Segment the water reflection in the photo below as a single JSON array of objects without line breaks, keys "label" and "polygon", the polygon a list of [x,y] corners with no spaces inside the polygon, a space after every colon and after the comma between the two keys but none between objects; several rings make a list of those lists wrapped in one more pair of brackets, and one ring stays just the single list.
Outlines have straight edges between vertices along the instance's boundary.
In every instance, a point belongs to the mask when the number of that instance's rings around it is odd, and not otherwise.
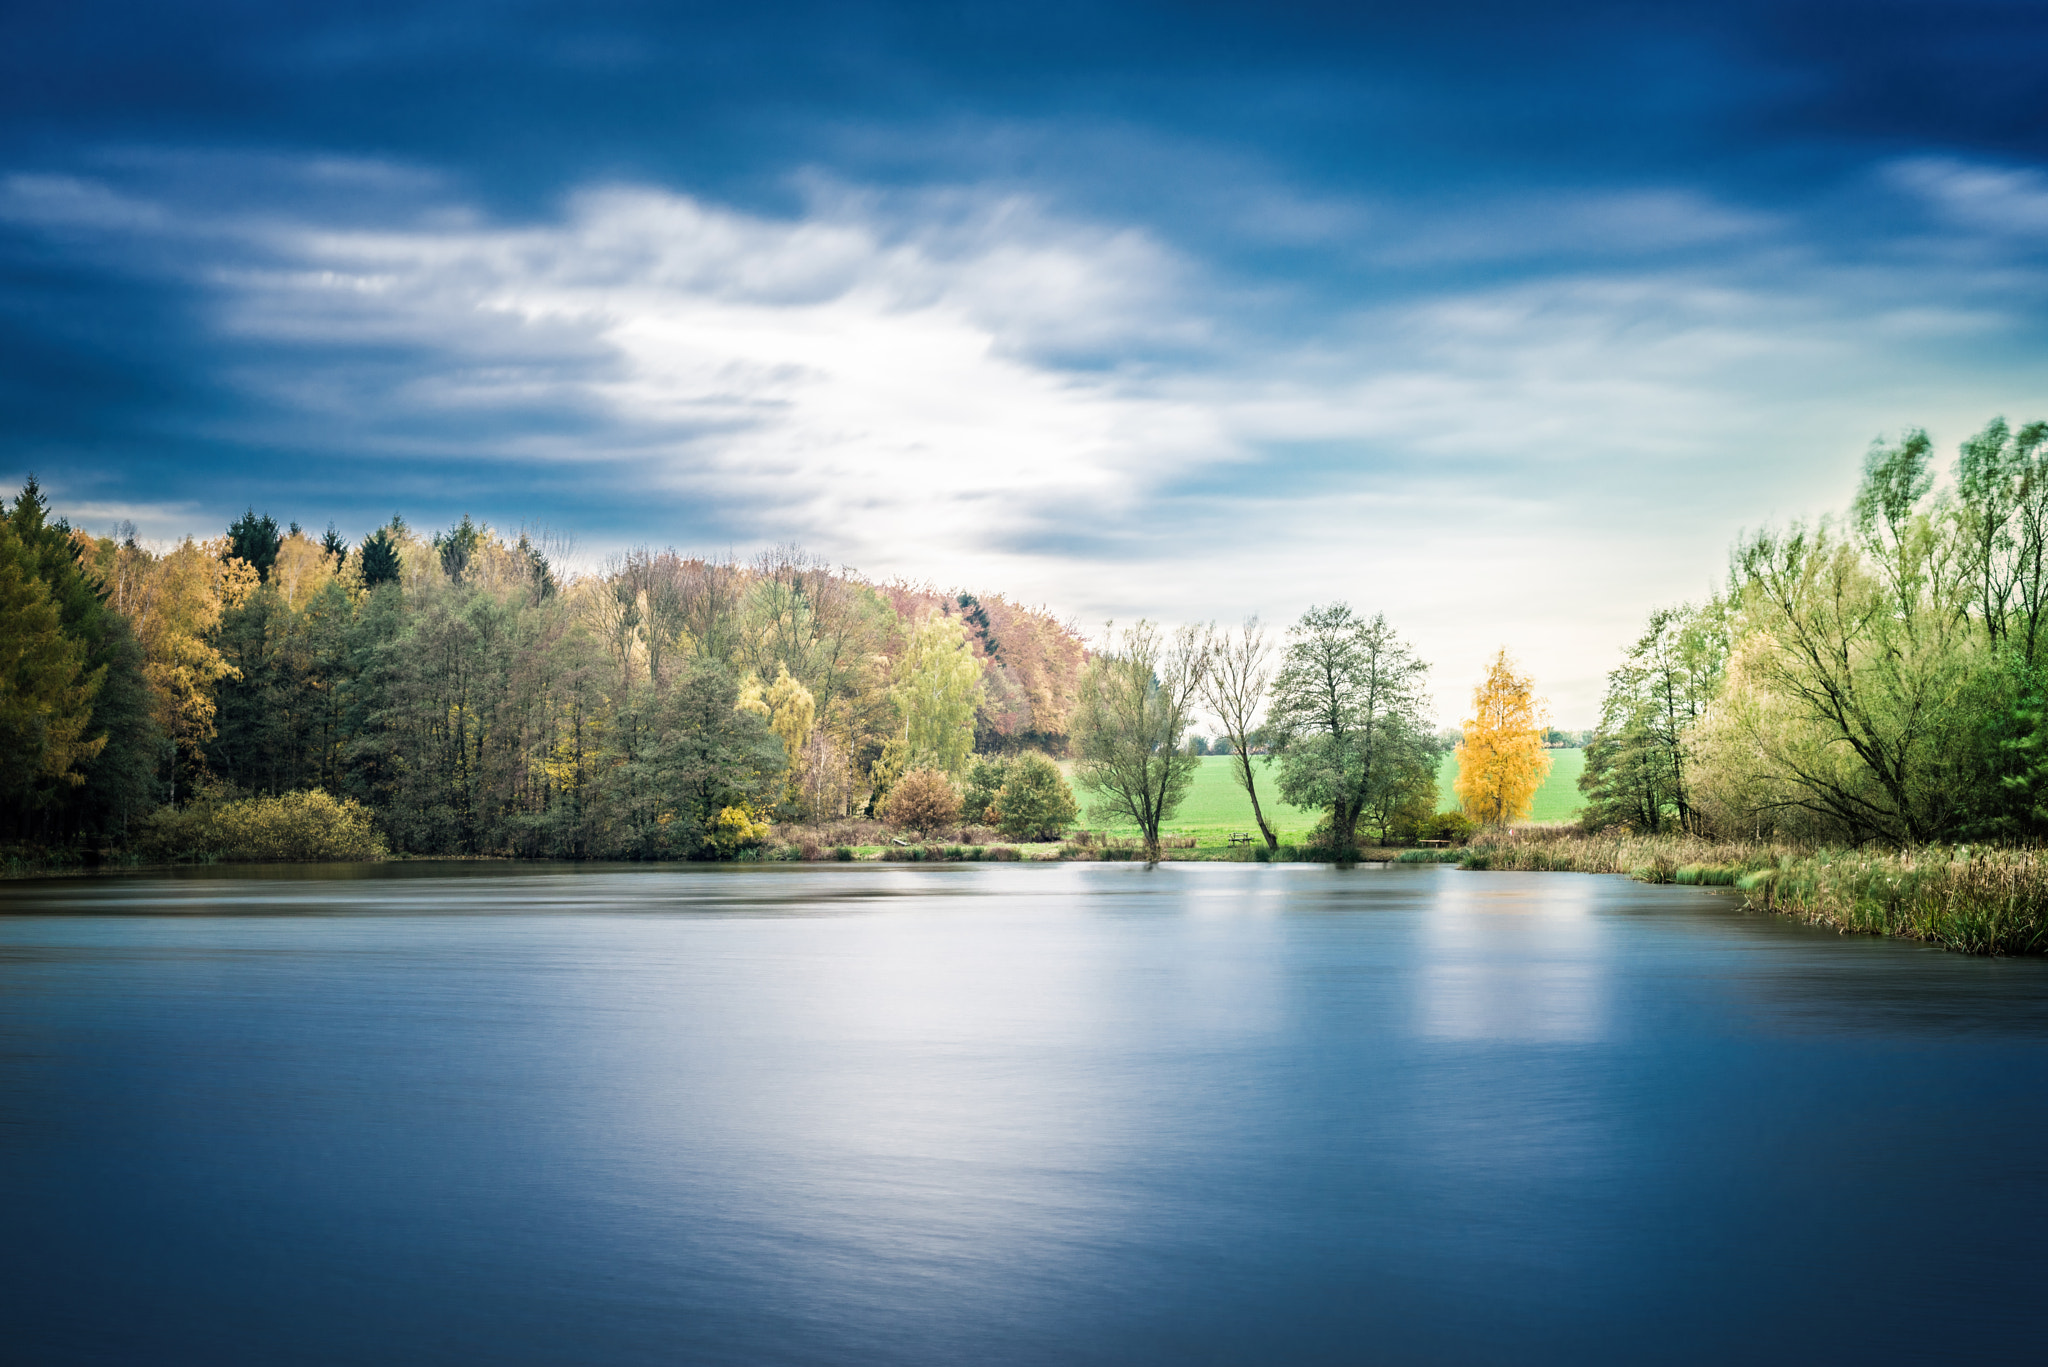
[{"label": "water reflection", "polygon": [[1490,879],[1466,877],[1445,880],[1418,944],[1418,1030],[1427,1037],[1464,1040],[1591,1041],[1601,1036],[1605,1023],[1606,974],[1600,941],[1604,924],[1591,914],[1595,884],[1592,879],[1511,875]]},{"label": "water reflection", "polygon": [[[1770,1360],[2032,1357],[2031,1290],[2048,1266],[2048,1183],[2030,1157],[2048,1108],[2048,965],[1971,960],[1743,915],[1726,896],[1573,876],[1239,866],[654,870],[461,866],[348,876],[120,878],[0,888],[0,1155],[14,1192],[0,1258],[0,1314],[28,1361],[1011,1362]],[[1945,1314],[1889,1293],[1903,1267]],[[1938,1167],[1940,1184],[1900,1180],[1918,1163]]]}]

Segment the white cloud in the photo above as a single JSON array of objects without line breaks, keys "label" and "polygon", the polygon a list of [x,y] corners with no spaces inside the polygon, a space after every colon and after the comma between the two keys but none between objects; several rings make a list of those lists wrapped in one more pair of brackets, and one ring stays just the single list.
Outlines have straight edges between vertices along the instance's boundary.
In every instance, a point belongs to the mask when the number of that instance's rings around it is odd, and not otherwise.
[{"label": "white cloud", "polygon": [[1891,182],[1928,203],[1952,224],[1992,234],[2020,236],[2048,235],[2048,176],[2033,168],[2000,167],[1941,157],[1920,157],[1900,160],[1887,169]]},{"label": "white cloud", "polygon": [[[805,213],[769,218],[649,186],[592,187],[539,223],[500,224],[461,204],[432,199],[376,228],[336,216],[208,212],[79,180],[15,177],[0,188],[0,215],[48,233],[127,231],[209,293],[216,329],[239,344],[230,379],[342,450],[580,470],[617,492],[619,540],[665,540],[668,509],[708,509],[725,545],[794,540],[865,571],[1005,590],[1076,615],[1288,619],[1315,600],[1386,610],[1436,664],[1440,711],[1451,720],[1491,651],[1504,643],[1534,669],[1565,725],[1591,723],[1602,673],[1650,606],[1704,591],[1738,528],[1842,503],[1864,442],[1881,431],[1924,422],[1950,442],[1997,410],[2033,417],[2039,356],[2023,335],[2042,282],[1934,258],[1869,266],[1830,261],[1779,219],[1664,190],[1552,205],[1538,239],[1727,247],[1687,265],[1611,264],[1409,290],[1394,276],[1377,299],[1245,288],[1143,229],[1066,218],[1027,198],[956,191],[887,196],[815,184]],[[1466,256],[1503,230],[1483,209],[1442,232]],[[1989,204],[1983,182],[1922,171],[1922,183]],[[2009,218],[2023,218],[2034,181],[2001,183]]]}]

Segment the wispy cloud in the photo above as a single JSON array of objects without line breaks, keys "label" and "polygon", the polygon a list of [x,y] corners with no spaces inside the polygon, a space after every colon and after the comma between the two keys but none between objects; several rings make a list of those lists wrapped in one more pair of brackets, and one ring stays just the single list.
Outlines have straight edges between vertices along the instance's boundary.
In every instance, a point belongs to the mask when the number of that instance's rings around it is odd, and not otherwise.
[{"label": "wispy cloud", "polygon": [[[1252,216],[1309,243],[1349,223],[1436,260],[1412,279],[1389,256],[1348,292],[1243,281],[1159,231],[1060,211],[1039,197],[965,187],[897,193],[806,181],[800,211],[768,216],[650,184],[593,184],[524,222],[484,213],[427,173],[349,162],[292,173],[386,197],[377,216],[324,200],[200,199],[104,177],[15,176],[0,184],[0,221],[108,268],[174,277],[194,293],[216,352],[203,363],[247,398],[242,408],[188,420],[217,441],[323,453],[355,470],[471,471],[464,488],[498,487],[501,516],[575,520],[519,491],[579,486],[582,507],[612,506],[587,544],[673,539],[720,545],[795,539],[864,570],[1011,589],[1079,616],[1281,617],[1338,596],[1390,612],[1437,662],[1446,717],[1490,650],[1506,642],[1536,668],[1565,722],[1589,722],[1601,674],[1647,607],[1706,588],[1739,526],[1840,502],[1864,442],[1881,430],[1924,421],[1948,441],[1993,412],[2038,404],[2037,276],[1937,256],[1842,260],[1819,249],[1794,220],[1680,190],[1493,202],[1461,211],[1265,198]],[[1891,171],[1901,191],[2016,223],[2044,190],[2028,177],[1924,166]],[[1489,262],[1486,275],[1443,277],[1449,260]],[[1355,261],[1357,242],[1323,246]]]},{"label": "wispy cloud", "polygon": [[1990,165],[1946,157],[1915,157],[1897,161],[1888,168],[1888,180],[1928,203],[1949,224],[1991,234],[2048,239],[2048,176],[2033,168]]}]

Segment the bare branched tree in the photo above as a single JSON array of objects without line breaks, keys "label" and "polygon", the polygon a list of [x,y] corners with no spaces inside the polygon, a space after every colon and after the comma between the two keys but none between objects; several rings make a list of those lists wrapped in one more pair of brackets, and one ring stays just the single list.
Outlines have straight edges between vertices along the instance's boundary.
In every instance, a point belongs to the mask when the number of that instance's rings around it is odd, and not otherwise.
[{"label": "bare branched tree", "polygon": [[1251,802],[1254,818],[1269,850],[1278,849],[1277,835],[1265,817],[1257,794],[1251,748],[1272,675],[1268,662],[1272,647],[1256,614],[1245,619],[1237,633],[1222,632],[1210,643],[1209,666],[1203,684],[1203,699],[1218,718],[1225,736],[1231,744],[1234,774]]}]

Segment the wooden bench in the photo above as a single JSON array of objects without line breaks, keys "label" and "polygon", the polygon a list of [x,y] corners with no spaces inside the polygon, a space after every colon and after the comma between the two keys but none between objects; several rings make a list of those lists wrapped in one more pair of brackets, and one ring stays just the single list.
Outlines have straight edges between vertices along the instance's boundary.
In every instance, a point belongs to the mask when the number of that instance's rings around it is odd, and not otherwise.
[{"label": "wooden bench", "polygon": [[1241,845],[1248,846],[1253,843],[1253,837],[1250,833],[1238,832],[1228,834],[1227,844],[1231,846],[1237,846]]},{"label": "wooden bench", "polygon": [[1446,839],[1421,839],[1416,842],[1420,847],[1447,848],[1452,843]]}]

